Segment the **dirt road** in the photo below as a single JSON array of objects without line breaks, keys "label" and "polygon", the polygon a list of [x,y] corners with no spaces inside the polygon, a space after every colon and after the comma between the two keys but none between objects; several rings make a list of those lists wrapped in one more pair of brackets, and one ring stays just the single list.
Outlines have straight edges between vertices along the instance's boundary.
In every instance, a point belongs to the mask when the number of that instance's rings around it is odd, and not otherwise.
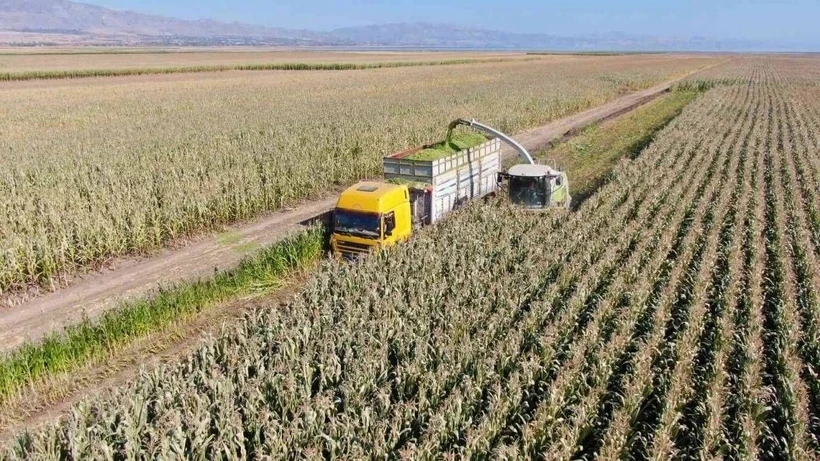
[{"label": "dirt road", "polygon": [[[162,284],[167,284],[204,277],[218,270],[233,268],[249,252],[256,248],[270,244],[302,229],[305,223],[330,210],[335,204],[336,192],[332,191],[324,198],[304,203],[294,210],[272,213],[254,222],[234,227],[221,234],[205,238],[195,243],[176,249],[165,250],[148,259],[120,261],[110,270],[81,277],[70,287],[32,299],[12,308],[0,309],[0,353],[16,348],[28,340],[37,340],[52,331],[80,321],[85,316],[92,319],[124,300],[144,295]],[[529,150],[534,151],[546,147],[553,141],[591,124],[619,115],[651,100],[669,89],[677,80],[642,91],[629,94],[603,105],[519,134],[514,137]],[[504,156],[516,156],[512,149],[504,148]]]}]

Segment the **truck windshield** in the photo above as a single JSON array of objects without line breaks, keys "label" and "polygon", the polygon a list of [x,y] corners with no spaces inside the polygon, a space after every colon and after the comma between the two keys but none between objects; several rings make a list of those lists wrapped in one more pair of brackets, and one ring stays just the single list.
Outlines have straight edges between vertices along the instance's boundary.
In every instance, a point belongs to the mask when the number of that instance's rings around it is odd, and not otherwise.
[{"label": "truck windshield", "polygon": [[334,210],[334,232],[352,235],[367,238],[380,238],[380,228],[381,220],[380,215],[376,214],[358,212],[340,209]]},{"label": "truck windshield", "polygon": [[548,197],[547,177],[529,177],[511,176],[510,181],[509,190],[511,202],[517,205],[532,208],[542,208],[547,205]]}]

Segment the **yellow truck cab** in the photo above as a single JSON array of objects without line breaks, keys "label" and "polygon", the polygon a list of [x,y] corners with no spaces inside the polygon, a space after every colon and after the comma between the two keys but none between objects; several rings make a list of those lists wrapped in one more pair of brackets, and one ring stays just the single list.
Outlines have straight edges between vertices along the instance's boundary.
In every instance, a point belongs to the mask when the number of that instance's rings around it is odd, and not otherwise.
[{"label": "yellow truck cab", "polygon": [[350,187],[342,193],[333,212],[333,233],[331,237],[331,248],[336,256],[346,259],[352,259],[371,250],[394,244],[410,237],[413,230],[409,191],[406,186],[386,183],[370,182],[361,182]]}]

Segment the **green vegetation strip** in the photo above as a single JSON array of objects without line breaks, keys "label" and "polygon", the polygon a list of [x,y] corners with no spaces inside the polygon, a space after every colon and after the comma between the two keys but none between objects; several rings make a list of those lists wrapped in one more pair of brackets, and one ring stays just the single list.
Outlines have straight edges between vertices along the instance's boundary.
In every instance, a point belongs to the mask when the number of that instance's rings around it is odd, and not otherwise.
[{"label": "green vegetation strip", "polygon": [[446,140],[430,146],[418,152],[407,157],[407,159],[432,161],[447,157],[463,150],[477,146],[487,141],[486,137],[478,133],[466,132],[465,133],[453,134],[449,140]]},{"label": "green vegetation strip", "polygon": [[[306,71],[359,70],[385,68],[433,66],[506,62],[512,59],[501,58],[488,58],[486,59],[458,59],[431,61],[398,61],[349,63],[283,63],[220,65],[214,65],[156,68],[95,69],[12,72],[0,73],[0,81],[14,81],[108,77],[132,76],[162,74],[192,73],[238,71]],[[513,59],[519,61],[532,61],[540,58]]]},{"label": "green vegetation strip", "polygon": [[121,347],[129,342],[165,328],[216,303],[228,301],[253,292],[268,292],[279,288],[289,274],[318,260],[324,254],[325,232],[322,227],[316,227],[276,243],[254,255],[243,260],[236,269],[218,273],[210,279],[186,283],[159,291],[155,296],[125,303],[118,308],[104,313],[96,322],[86,321],[52,334],[41,342],[28,344],[0,359],[0,403],[25,387],[50,376],[78,369],[89,362]]},{"label": "green vegetation strip", "polygon": [[539,163],[551,163],[569,174],[570,188],[573,198],[573,205],[578,206],[609,180],[614,165],[623,157],[634,158],[654,140],[656,134],[680,114],[684,108],[696,98],[699,92],[682,90],[669,93],[612,121],[587,127],[579,135],[560,143],[551,149],[537,153]]},{"label": "green vegetation strip", "polygon": [[605,56],[623,56],[646,55],[651,55],[664,54],[664,52],[654,51],[578,51],[549,51],[545,52],[528,52],[527,55],[538,56],[594,56],[598,57]]}]

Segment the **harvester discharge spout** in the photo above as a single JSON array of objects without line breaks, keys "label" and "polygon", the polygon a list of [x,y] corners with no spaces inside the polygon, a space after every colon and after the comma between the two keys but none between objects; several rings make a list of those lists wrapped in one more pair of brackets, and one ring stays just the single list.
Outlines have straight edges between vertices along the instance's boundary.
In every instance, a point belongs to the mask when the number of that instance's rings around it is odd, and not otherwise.
[{"label": "harvester discharge spout", "polygon": [[480,130],[500,139],[515,149],[521,158],[529,164],[535,164],[535,162],[527,150],[519,143],[502,132],[475,120],[458,119],[453,121],[449,125],[446,140],[449,143],[451,139],[452,133],[457,126],[462,125]]}]

